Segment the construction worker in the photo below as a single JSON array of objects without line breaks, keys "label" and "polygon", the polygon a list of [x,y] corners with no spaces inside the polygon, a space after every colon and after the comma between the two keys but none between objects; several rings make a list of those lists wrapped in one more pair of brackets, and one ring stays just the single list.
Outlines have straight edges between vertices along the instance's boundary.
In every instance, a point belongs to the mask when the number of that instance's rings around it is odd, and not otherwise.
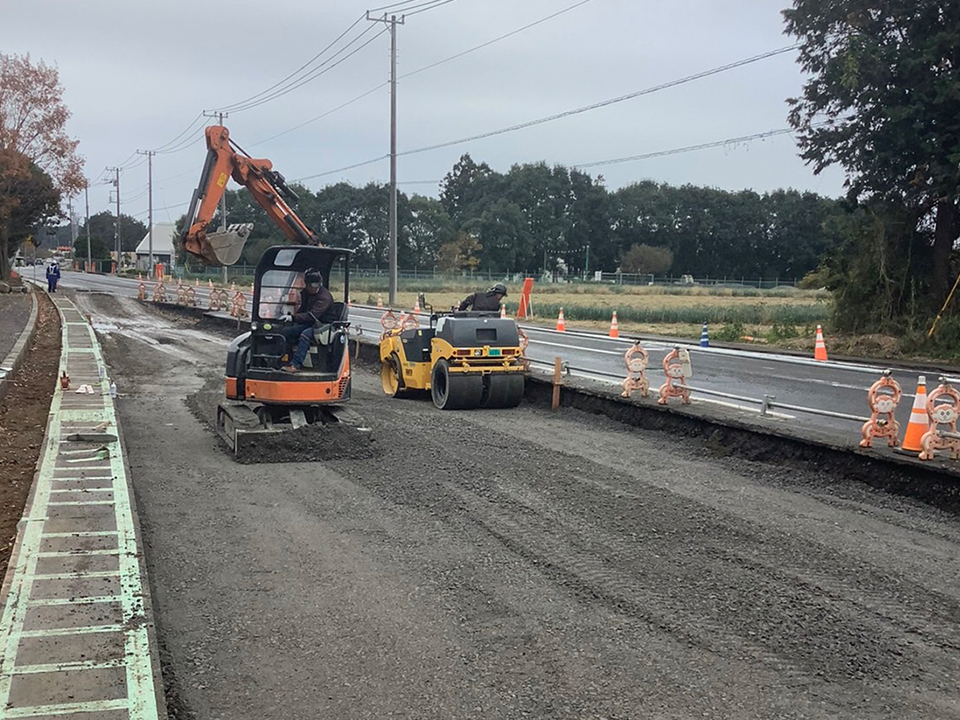
[{"label": "construction worker", "polygon": [[298,311],[293,314],[287,313],[279,319],[287,324],[281,331],[289,347],[296,346],[291,362],[287,365],[281,368],[284,372],[295,373],[301,371],[318,325],[329,323],[337,319],[333,315],[334,298],[330,292],[323,284],[320,272],[309,267],[304,274],[305,287],[302,292]]},{"label": "construction worker", "polygon": [[48,292],[56,292],[58,282],[61,276],[61,273],[57,262],[54,260],[46,267],[46,277],[48,285]]},{"label": "construction worker", "polygon": [[465,298],[460,304],[458,308],[459,311],[464,311],[470,308],[474,311],[499,311],[502,303],[502,299],[507,296],[507,290],[504,284],[498,283],[484,293],[474,293]]}]

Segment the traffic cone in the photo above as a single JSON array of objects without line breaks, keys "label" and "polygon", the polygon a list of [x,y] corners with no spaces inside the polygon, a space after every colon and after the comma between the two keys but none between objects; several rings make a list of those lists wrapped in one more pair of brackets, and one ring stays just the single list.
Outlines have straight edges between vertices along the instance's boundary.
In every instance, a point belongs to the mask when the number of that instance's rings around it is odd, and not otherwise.
[{"label": "traffic cone", "polygon": [[616,311],[613,311],[611,323],[609,333],[609,337],[614,338],[619,338],[619,333],[617,315]]},{"label": "traffic cone", "polygon": [[195,288],[199,288],[200,287],[199,278],[195,278]]},{"label": "traffic cone", "polygon": [[814,359],[817,361],[827,361],[828,358],[823,336],[821,325],[817,325],[815,348]]},{"label": "traffic cone", "polygon": [[501,319],[506,319],[507,317],[505,304],[501,304],[501,310],[500,315]]},{"label": "traffic cone", "polygon": [[707,323],[703,323],[702,327],[700,341],[698,346],[706,348],[710,347],[709,343],[708,330]]},{"label": "traffic cone", "polygon": [[382,295],[381,293],[378,293],[377,303],[376,307],[379,308],[383,308]]},{"label": "traffic cone", "polygon": [[919,376],[917,389],[908,425],[900,448],[895,450],[907,454],[914,454],[922,451],[921,438],[929,430],[929,418],[926,407],[927,397],[924,376]]},{"label": "traffic cone", "polygon": [[413,309],[413,313],[418,315],[421,311],[421,310],[419,306],[419,297],[416,301],[415,299],[415,304]]},{"label": "traffic cone", "polygon": [[556,330],[561,332],[565,331],[565,324],[563,310],[561,306],[559,313],[556,326]]}]

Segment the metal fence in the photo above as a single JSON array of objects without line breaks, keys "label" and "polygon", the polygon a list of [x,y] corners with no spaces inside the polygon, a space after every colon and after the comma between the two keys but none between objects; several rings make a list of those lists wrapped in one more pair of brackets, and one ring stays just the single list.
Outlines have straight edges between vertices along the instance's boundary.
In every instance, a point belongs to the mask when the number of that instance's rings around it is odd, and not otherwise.
[{"label": "metal fence", "polygon": [[[538,283],[591,283],[634,286],[722,287],[763,289],[790,288],[796,287],[797,279],[729,277],[694,277],[690,275],[672,276],[660,276],[638,273],[593,273],[586,277],[539,275],[534,273],[479,270],[455,272],[416,268],[412,269],[399,269],[397,274],[400,281],[456,281],[488,283],[499,281],[520,283],[527,277],[534,277]],[[255,265],[235,265],[228,268],[176,266],[171,274],[176,278],[228,281],[254,276]],[[385,268],[351,268],[351,277],[356,278],[389,280],[389,270]]]}]

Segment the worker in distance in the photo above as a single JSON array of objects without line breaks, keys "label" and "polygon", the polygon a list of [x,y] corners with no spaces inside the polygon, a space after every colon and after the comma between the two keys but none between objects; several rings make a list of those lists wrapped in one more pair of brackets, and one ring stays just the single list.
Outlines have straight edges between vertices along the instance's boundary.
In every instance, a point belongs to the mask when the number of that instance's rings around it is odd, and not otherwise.
[{"label": "worker in distance", "polygon": [[502,303],[503,298],[507,296],[507,290],[504,284],[498,283],[484,293],[474,293],[466,297],[459,305],[458,310],[463,311],[470,309],[474,311],[499,311]]}]

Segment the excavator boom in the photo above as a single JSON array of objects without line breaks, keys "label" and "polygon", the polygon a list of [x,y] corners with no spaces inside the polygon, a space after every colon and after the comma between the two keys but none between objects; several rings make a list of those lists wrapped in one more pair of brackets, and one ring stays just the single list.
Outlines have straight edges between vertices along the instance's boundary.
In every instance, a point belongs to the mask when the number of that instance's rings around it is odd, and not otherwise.
[{"label": "excavator boom", "polygon": [[287,186],[282,175],[274,170],[270,160],[252,158],[241,152],[230,139],[228,128],[221,126],[208,126],[205,131],[208,152],[198,187],[194,192],[186,219],[182,240],[185,251],[209,265],[219,266],[236,264],[253,225],[232,226],[224,231],[207,233],[207,228],[225,191],[229,177],[246,188],[290,242],[305,245],[320,245],[315,233],[298,217],[288,203],[298,201],[297,195]]}]

